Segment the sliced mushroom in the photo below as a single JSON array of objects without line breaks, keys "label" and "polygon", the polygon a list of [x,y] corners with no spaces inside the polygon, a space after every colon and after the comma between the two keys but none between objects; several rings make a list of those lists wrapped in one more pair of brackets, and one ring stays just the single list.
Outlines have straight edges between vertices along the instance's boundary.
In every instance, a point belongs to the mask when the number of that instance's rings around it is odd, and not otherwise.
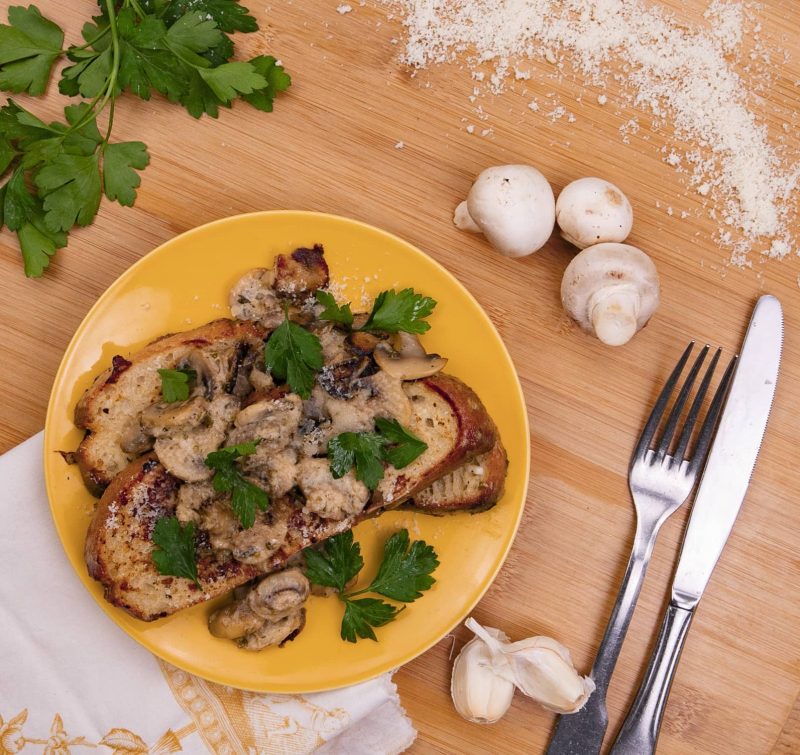
[{"label": "sliced mushroom", "polygon": [[141,429],[158,438],[164,437],[171,434],[178,429],[189,429],[199,426],[208,415],[209,404],[202,396],[196,396],[185,401],[168,403],[156,403],[144,410],[141,415]]},{"label": "sliced mushroom", "polygon": [[243,649],[257,651],[273,645],[281,645],[295,638],[303,628],[305,623],[305,610],[301,609],[276,622],[265,622],[261,627],[238,640],[237,644]]},{"label": "sliced mushroom", "polygon": [[130,454],[140,455],[153,448],[154,439],[152,435],[144,431],[138,418],[133,418],[123,430],[120,439],[120,446],[123,451]]},{"label": "sliced mushroom", "polygon": [[196,372],[196,393],[201,393],[209,400],[221,392],[226,391],[231,375],[231,369],[234,358],[234,352],[230,349],[220,352],[207,349],[194,349],[188,354],[185,360],[186,367]]},{"label": "sliced mushroom", "polygon": [[184,522],[192,521],[196,522],[200,521],[200,510],[206,503],[214,498],[217,494],[210,482],[201,482],[197,483],[188,483],[181,485],[178,491],[178,499],[175,514],[179,521]]},{"label": "sliced mushroom", "polygon": [[187,482],[198,482],[209,479],[212,475],[212,470],[205,465],[205,459],[209,453],[218,449],[225,439],[226,429],[237,412],[240,404],[238,398],[225,394],[221,394],[208,404],[207,418],[197,427],[179,425],[156,440],[154,450],[160,461],[171,474]]},{"label": "sliced mushroom", "polygon": [[[234,535],[231,547],[232,556],[239,562],[249,564],[263,564],[282,547],[286,539],[289,514],[285,506],[281,509],[277,504],[273,504],[269,511],[259,513],[253,526],[247,529],[243,529]],[[249,481],[263,488],[265,484],[250,476]]]},{"label": "sliced mushroom", "polygon": [[363,331],[354,331],[347,336],[346,341],[348,348],[357,356],[366,356],[373,353],[376,346],[383,340],[375,334]]},{"label": "sliced mushroom", "polygon": [[255,391],[266,391],[274,386],[274,382],[270,374],[263,370],[258,366],[254,366],[249,375],[249,380],[252,386]]},{"label": "sliced mushroom", "polygon": [[361,378],[367,377],[376,371],[374,364],[368,357],[355,357],[324,367],[319,374],[318,382],[330,396],[340,399],[349,399],[362,385]]},{"label": "sliced mushroom", "polygon": [[379,367],[390,376],[402,380],[410,380],[428,377],[441,371],[447,363],[447,359],[437,354],[426,354],[418,340],[414,335],[402,333],[400,338],[394,340],[394,348],[386,343],[381,343],[376,346],[373,356]]},{"label": "sliced mushroom", "polygon": [[252,611],[263,619],[274,622],[294,612],[304,604],[310,592],[310,585],[308,580],[299,568],[291,568],[268,576],[261,580],[249,593],[246,600],[249,607]]},{"label": "sliced mushroom", "polygon": [[264,625],[264,619],[253,612],[245,600],[237,600],[212,613],[209,619],[209,630],[212,635],[219,638],[234,640],[256,631]]}]

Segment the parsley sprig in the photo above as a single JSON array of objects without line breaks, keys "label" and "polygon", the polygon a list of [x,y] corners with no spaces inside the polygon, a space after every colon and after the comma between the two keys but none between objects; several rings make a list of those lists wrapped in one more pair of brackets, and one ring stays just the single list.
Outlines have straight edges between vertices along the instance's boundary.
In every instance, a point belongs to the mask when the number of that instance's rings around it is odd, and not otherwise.
[{"label": "parsley sprig", "polygon": [[264,357],[266,369],[277,379],[288,383],[292,391],[304,399],[308,399],[314,384],[317,372],[322,368],[324,363],[321,344],[317,336],[289,319],[287,309],[284,320],[271,334],[265,348]]},{"label": "parsley sprig", "polygon": [[336,322],[344,325],[349,328],[353,322],[353,314],[349,303],[339,306],[331,293],[321,290],[315,291],[315,298],[324,307],[323,311],[319,314],[318,319]]},{"label": "parsley sprig", "polygon": [[[259,56],[249,61],[231,61],[234,49],[230,33],[257,31],[257,22],[237,0],[98,0],[101,13],[83,26],[83,43],[63,48],[65,34],[57,24],[43,16],[35,6],[9,6],[7,24],[0,24],[0,89],[16,93],[44,94],[55,63],[65,55],[71,64],[62,69],[58,90],[69,97],[80,96],[87,101],[65,107],[64,120],[46,123],[11,99],[0,110],[0,173],[9,176],[0,189],[0,222],[17,234],[27,277],[41,277],[56,249],[66,246],[69,229],[91,223],[99,208],[102,195],[125,206],[133,205],[140,182],[139,172],[150,163],[147,148],[141,141],[111,142],[116,100],[126,90],[147,101],[155,91],[184,106],[191,115],[217,117],[220,107],[228,107],[239,97],[261,111],[271,111],[274,96],[290,86],[290,78],[272,56]],[[106,110],[107,117],[102,134],[97,119]]]},{"label": "parsley sprig", "polygon": [[257,509],[264,510],[269,506],[269,499],[266,491],[245,479],[235,463],[237,459],[255,453],[258,444],[257,440],[223,448],[209,454],[205,460],[205,465],[216,471],[211,483],[217,492],[231,492],[231,507],[244,529],[253,528]]},{"label": "parsley sprig", "polygon": [[160,574],[188,578],[201,588],[198,578],[195,547],[195,524],[191,521],[182,526],[180,521],[174,516],[160,518],[156,523],[152,535],[152,540],[156,547],[152,552],[152,559]]},{"label": "parsley sprig", "polygon": [[167,369],[157,369],[161,379],[161,391],[164,402],[170,403],[187,400],[190,392],[190,381],[196,378],[196,371],[191,369],[181,369],[177,370]]},{"label": "parsley sprig", "polygon": [[364,564],[359,543],[355,542],[351,530],[326,540],[319,550],[309,548],[304,551],[307,577],[312,583],[336,589],[339,598],[345,605],[340,634],[343,640],[354,643],[360,638],[377,640],[374,629],[393,621],[405,607],[399,607],[378,598],[357,598],[367,593],[374,593],[393,600],[405,603],[414,602],[436,582],[431,573],[440,565],[434,548],[421,540],[411,543],[407,529],[402,529],[390,536],[384,546],[383,558],[375,577],[367,587],[351,593],[344,592],[346,585],[359,574]]},{"label": "parsley sprig", "polygon": [[434,299],[414,292],[413,288],[407,288],[400,291],[388,290],[381,292],[376,298],[368,318],[360,330],[373,331],[396,332],[402,331],[410,333],[421,334],[429,330],[430,326],[424,319],[432,313],[437,303]]},{"label": "parsley sprig", "polygon": [[332,476],[337,479],[343,477],[350,469],[355,468],[355,476],[371,490],[375,489],[384,475],[384,462],[388,462],[398,469],[406,467],[427,449],[427,444],[404,427],[395,419],[376,418],[375,425],[378,432],[346,432],[333,437],[328,444],[328,456]]},{"label": "parsley sprig", "polygon": [[[437,303],[435,299],[416,293],[411,287],[400,291],[386,290],[379,293],[365,322],[356,330],[385,332],[389,333],[404,332],[419,334],[427,332],[431,326],[425,320],[433,311]],[[348,328],[352,327],[354,320],[350,304],[338,305],[333,295],[325,291],[316,291],[316,300],[325,307],[318,317],[322,320],[327,320],[339,323]]]}]

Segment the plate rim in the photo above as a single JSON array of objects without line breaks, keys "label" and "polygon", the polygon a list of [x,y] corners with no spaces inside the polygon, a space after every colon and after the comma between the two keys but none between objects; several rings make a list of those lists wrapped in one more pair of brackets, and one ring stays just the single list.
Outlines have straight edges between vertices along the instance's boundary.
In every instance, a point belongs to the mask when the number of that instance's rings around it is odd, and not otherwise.
[{"label": "plate rim", "polygon": [[[171,237],[150,250],[116,277],[99,296],[83,317],[64,350],[49,393],[44,430],[42,464],[50,515],[63,552],[82,587],[117,627],[156,657],[186,672],[215,683],[252,691],[282,694],[309,694],[337,689],[371,680],[392,669],[396,670],[422,655],[453,631],[481,600],[493,583],[504,564],[515,541],[525,510],[530,483],[530,458],[531,454],[530,425],[525,396],[517,369],[503,339],[486,311],[462,282],[440,262],[406,239],[369,223],[337,214],[306,210],[264,210],[230,215],[193,227]],[[467,298],[494,335],[513,372],[516,396],[522,408],[522,429],[524,433],[522,496],[508,541],[495,566],[468,606],[456,616],[446,629],[421,648],[404,654],[396,663],[383,664],[374,672],[355,681],[321,685],[316,687],[286,688],[240,686],[231,683],[230,678],[214,673],[186,667],[181,661],[116,620],[115,615],[121,609],[109,603],[88,588],[79,568],[65,546],[64,535],[54,507],[55,481],[49,473],[48,456],[55,420],[51,419],[55,409],[55,397],[67,368],[68,356],[88,328],[94,314],[148,259],[170,245],[216,226],[223,225],[240,219],[277,216],[291,218],[313,217],[340,223],[379,234],[401,244],[417,257],[425,258],[450,280]]]}]

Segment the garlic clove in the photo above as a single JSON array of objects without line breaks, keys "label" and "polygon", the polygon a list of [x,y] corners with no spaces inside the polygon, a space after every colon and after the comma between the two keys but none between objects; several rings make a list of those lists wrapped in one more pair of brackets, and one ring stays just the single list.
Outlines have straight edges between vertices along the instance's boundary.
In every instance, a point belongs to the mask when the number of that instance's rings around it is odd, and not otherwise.
[{"label": "garlic clove", "polygon": [[[515,689],[514,683],[503,678],[493,671],[490,652],[485,642],[477,637],[465,645],[454,662],[451,680],[451,694],[456,711],[468,721],[483,724],[497,722],[510,707]],[[499,630],[489,629],[498,639],[507,640],[507,636]]]},{"label": "garlic clove", "polygon": [[581,709],[595,688],[593,680],[588,677],[581,677],[574,669],[568,650],[558,642],[548,637],[534,637],[508,646],[511,656],[510,663],[513,670],[517,686],[523,693],[536,700],[546,709],[563,714],[574,713]]},{"label": "garlic clove", "polygon": [[574,713],[581,709],[595,688],[593,680],[588,677],[581,677],[574,668],[567,648],[552,638],[539,636],[512,643],[508,643],[503,633],[488,627],[483,627],[470,617],[465,623],[485,645],[492,673],[513,684],[524,693],[549,710],[560,713]]}]

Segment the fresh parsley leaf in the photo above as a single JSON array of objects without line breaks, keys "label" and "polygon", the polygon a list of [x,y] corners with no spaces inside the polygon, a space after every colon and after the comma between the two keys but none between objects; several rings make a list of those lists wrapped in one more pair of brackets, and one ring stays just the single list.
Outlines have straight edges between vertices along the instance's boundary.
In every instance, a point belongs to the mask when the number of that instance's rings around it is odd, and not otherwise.
[{"label": "fresh parsley leaf", "polygon": [[427,449],[427,444],[404,428],[397,421],[379,418],[375,420],[378,432],[346,432],[333,437],[328,443],[327,450],[332,477],[339,479],[355,466],[355,477],[361,481],[373,491],[384,475],[384,460],[399,469],[405,467]]},{"label": "fresh parsley leaf", "polygon": [[333,295],[328,292],[319,289],[315,293],[315,297],[318,302],[324,306],[324,310],[319,314],[318,319],[331,321],[340,323],[348,327],[352,325],[353,317],[349,302],[339,307]]},{"label": "fresh parsley leaf", "polygon": [[152,559],[160,574],[182,577],[190,579],[199,587],[195,548],[195,524],[189,521],[184,527],[175,516],[163,517],[156,522],[152,535],[152,540],[156,547],[152,553]]},{"label": "fresh parsley leaf", "polygon": [[372,627],[380,627],[394,620],[399,612],[398,608],[377,598],[361,598],[363,599],[345,601],[345,610],[341,626],[341,638],[352,643],[357,642],[357,638],[369,639],[378,641]]},{"label": "fresh parsley leaf", "polygon": [[351,530],[328,539],[319,550],[312,548],[305,549],[306,575],[312,583],[337,589],[339,598],[345,605],[341,628],[341,638],[349,642],[356,642],[358,638],[377,639],[373,630],[392,621],[402,609],[377,598],[355,598],[371,591],[402,602],[412,602],[422,596],[422,591],[429,589],[435,581],[430,575],[439,564],[435,551],[422,540],[409,544],[409,532],[404,528],[391,536],[385,544],[383,559],[374,580],[367,588],[348,594],[344,592],[346,585],[362,570],[363,562],[359,544],[354,542]]},{"label": "fresh parsley leaf", "polygon": [[179,17],[167,30],[165,37],[166,44],[181,57],[189,61],[195,60],[186,53],[199,53],[217,45],[221,41],[222,33],[213,19],[197,11],[190,11]]},{"label": "fresh parsley leaf", "polygon": [[174,370],[170,369],[159,369],[157,370],[162,379],[161,391],[163,400],[168,403],[187,400],[189,396],[190,390],[189,382],[196,378],[196,371],[189,369]]},{"label": "fresh parsley leaf", "polygon": [[237,61],[227,63],[211,68],[199,68],[198,73],[205,83],[214,93],[222,103],[227,104],[241,94],[250,94],[267,86],[267,80],[256,72],[252,64],[248,62]]},{"label": "fresh parsley leaf", "polygon": [[363,560],[360,550],[360,545],[354,541],[352,531],[348,530],[325,541],[319,550],[312,548],[305,548],[304,553],[306,564],[306,574],[309,580],[319,585],[336,588],[340,593],[344,591],[345,587],[359,572],[363,566]]},{"label": "fresh parsley leaf", "polygon": [[411,287],[400,291],[389,290],[381,292],[376,298],[371,312],[366,322],[360,329],[371,331],[397,332],[401,331],[418,334],[425,333],[430,327],[429,323],[425,322],[424,318],[430,315],[437,303],[434,299],[415,293]]},{"label": "fresh parsley leaf", "polygon": [[375,488],[384,475],[384,471],[382,451],[385,440],[376,433],[366,432],[346,432],[333,437],[328,444],[328,454],[331,473],[334,478],[341,478],[351,469],[355,466],[355,476],[371,490]]},{"label": "fresh parsley leaf", "polygon": [[20,248],[23,258],[25,276],[30,277],[38,277],[42,275],[44,270],[49,264],[51,258],[57,249],[66,245],[66,234],[62,232],[53,232],[46,228],[43,221],[36,224],[29,222],[24,223],[17,232]]},{"label": "fresh parsley leaf", "polygon": [[262,76],[266,82],[265,86],[242,96],[244,100],[257,109],[264,112],[272,112],[274,99],[277,94],[288,89],[291,84],[291,78],[277,62],[273,56],[267,56],[261,55],[249,61],[256,73]]},{"label": "fresh parsley leaf", "polygon": [[376,418],[375,424],[378,431],[387,443],[383,448],[383,458],[396,468],[401,469],[407,466],[422,454],[428,447],[426,443],[406,429],[395,419]]},{"label": "fresh parsley leaf", "polygon": [[25,182],[25,175],[22,168],[18,166],[5,186],[4,211],[4,222],[11,231],[17,231],[27,222],[29,217],[38,211],[40,204],[37,200],[29,191]]},{"label": "fresh parsley leaf", "polygon": [[224,32],[231,33],[236,31],[245,32],[253,32],[258,30],[256,19],[250,15],[248,9],[239,4],[238,0],[173,0],[164,3],[164,7],[161,16],[167,24],[171,24],[188,11],[194,11],[214,20],[219,29]]},{"label": "fresh parsley leaf", "polygon": [[252,528],[255,522],[256,509],[265,510],[269,504],[269,499],[266,491],[244,478],[235,463],[236,459],[255,453],[258,441],[249,442],[223,448],[209,454],[204,461],[207,467],[216,470],[212,482],[214,489],[218,492],[231,492],[231,507],[244,529]]},{"label": "fresh parsley leaf", "polygon": [[45,221],[47,228],[53,231],[66,231],[76,224],[82,226],[88,225],[93,219],[99,207],[101,195],[101,187],[98,155],[74,155],[61,153],[39,170],[34,178],[34,182],[44,199]]},{"label": "fresh parsley leaf", "polygon": [[412,602],[421,597],[423,591],[428,590],[436,581],[430,574],[440,565],[436,553],[432,546],[420,540],[409,544],[409,534],[407,529],[402,529],[391,536],[385,544],[383,558],[377,574],[365,592],[374,592],[395,600],[406,602]]},{"label": "fresh parsley leaf", "polygon": [[43,17],[37,8],[32,5],[26,8],[22,6],[11,6],[8,10],[9,25],[0,25],[0,89],[15,92],[26,92],[33,95],[43,94],[46,88],[52,66],[61,54],[64,32],[53,22]]},{"label": "fresh parsley leaf", "polygon": [[292,391],[304,399],[308,399],[314,384],[316,374],[323,366],[322,346],[318,337],[297,324],[290,321],[287,313],[283,323],[274,330],[266,344],[264,355],[266,369],[277,379],[288,383]]},{"label": "fresh parsley leaf", "polygon": [[141,179],[136,170],[143,170],[149,164],[149,156],[145,144],[141,142],[119,142],[121,143],[108,144],[103,155],[103,178],[104,192],[108,199],[117,201],[123,206],[133,206],[136,196],[136,189],[141,184]]}]

